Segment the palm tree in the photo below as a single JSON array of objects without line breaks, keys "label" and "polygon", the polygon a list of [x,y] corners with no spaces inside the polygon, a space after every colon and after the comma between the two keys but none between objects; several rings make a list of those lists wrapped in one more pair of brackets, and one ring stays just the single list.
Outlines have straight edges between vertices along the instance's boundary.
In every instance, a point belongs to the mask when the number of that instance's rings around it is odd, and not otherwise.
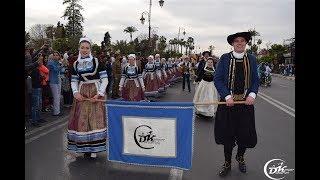
[{"label": "palm tree", "polygon": [[[187,45],[186,49],[188,49],[189,47],[189,53],[190,55],[190,50],[192,50],[192,48],[194,45],[194,38],[192,37],[188,37],[187,41]],[[186,50],[186,51],[187,51],[188,50]]]},{"label": "palm tree", "polygon": [[171,52],[173,48],[172,49],[173,44],[173,40],[171,38],[169,41],[170,49]]},{"label": "palm tree", "polygon": [[212,51],[216,48],[212,45],[210,45],[208,49],[209,49],[211,55],[212,55]]},{"label": "palm tree", "polygon": [[261,43],[262,45],[262,40],[260,39],[258,39],[257,43],[258,47],[258,51],[260,48]]},{"label": "palm tree", "polygon": [[183,45],[184,47],[186,43],[187,42],[183,40],[185,39],[181,39],[180,41],[179,39],[179,44],[181,48],[181,54],[183,54],[182,51]]},{"label": "palm tree", "polygon": [[257,55],[258,47],[255,43],[254,46],[253,44],[251,49],[253,54],[254,53],[256,55]]},{"label": "palm tree", "polygon": [[269,50],[269,48],[272,43],[271,42],[267,42],[266,45],[268,52]]},{"label": "palm tree", "polygon": [[193,45],[192,44],[189,48],[189,55],[193,49],[194,51],[195,46]]},{"label": "palm tree", "polygon": [[174,51],[177,52],[178,39],[176,38],[175,37],[172,41],[172,42],[174,46]]},{"label": "palm tree", "polygon": [[131,26],[130,26],[124,29],[125,34],[126,33],[129,33],[130,35],[131,43],[132,41],[132,33],[137,32],[135,31],[139,31],[135,28],[137,27]]},{"label": "palm tree", "polygon": [[158,46],[158,47],[159,50],[162,54],[165,49],[167,45],[166,42],[166,38],[164,36],[160,36]]},{"label": "palm tree", "polygon": [[250,33],[253,38],[253,46],[255,43],[255,38],[256,36],[260,36],[260,33],[258,32],[254,29],[249,29],[248,32],[250,32]]}]

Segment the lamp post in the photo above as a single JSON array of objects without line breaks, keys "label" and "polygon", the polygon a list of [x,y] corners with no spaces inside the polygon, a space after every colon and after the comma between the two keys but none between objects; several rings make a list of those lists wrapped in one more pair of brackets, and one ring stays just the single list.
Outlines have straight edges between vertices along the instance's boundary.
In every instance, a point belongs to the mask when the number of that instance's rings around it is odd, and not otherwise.
[{"label": "lamp post", "polygon": [[[180,41],[180,37],[179,39],[180,35],[180,29],[182,33],[185,37],[186,32],[185,29],[186,28],[180,27],[179,28],[178,35],[178,39],[176,40]],[[181,46],[181,52],[182,50],[182,44]],[[184,39],[181,39],[181,43],[183,40]],[[179,48],[178,51],[179,53]],[[183,29],[183,33],[182,31]]]},{"label": "lamp post", "polygon": [[[148,15],[148,19],[149,25],[148,30],[149,28],[149,38],[148,36],[149,40],[148,38],[149,42],[149,46],[151,49],[151,14],[152,0],[149,0],[149,12],[146,11],[142,12],[140,20],[143,25],[145,20],[145,19],[143,15],[146,14]],[[163,3],[164,5],[164,0],[160,0],[159,3],[159,4],[162,9]]]},{"label": "lamp post", "polygon": [[180,33],[180,29],[182,31],[183,30],[182,34],[185,35],[186,33],[185,28],[181,27],[179,27],[178,38],[179,41]]}]

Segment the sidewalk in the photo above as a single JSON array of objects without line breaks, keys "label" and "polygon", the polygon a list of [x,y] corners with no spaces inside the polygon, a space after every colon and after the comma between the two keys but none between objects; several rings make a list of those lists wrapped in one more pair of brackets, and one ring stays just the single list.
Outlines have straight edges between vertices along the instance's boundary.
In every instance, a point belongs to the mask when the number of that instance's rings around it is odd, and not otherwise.
[{"label": "sidewalk", "polygon": [[[62,115],[60,116],[53,116],[51,111],[49,112],[41,112],[41,116],[40,114],[41,119],[43,119],[47,122],[40,123],[41,126],[40,127],[36,127],[32,126],[30,122],[31,120],[31,116],[25,115],[25,124],[26,128],[25,133],[29,132],[36,129],[40,128],[55,121],[59,121],[59,120],[67,118],[67,115],[68,117],[71,109],[71,105],[70,107],[64,107],[62,104],[61,109]],[[111,100],[115,100],[111,98],[111,95],[106,99]]]},{"label": "sidewalk", "polygon": [[55,121],[57,121],[64,118],[69,115],[69,110],[70,112],[71,107],[63,107],[62,105],[61,109],[62,115],[60,116],[54,116],[53,117],[52,112],[41,112],[41,113],[40,117],[44,119],[46,122],[43,123],[42,122],[40,127],[35,127],[31,125],[30,120],[28,116],[25,116],[25,124],[26,128],[25,132],[28,132],[38,128],[40,128],[46,125]]},{"label": "sidewalk", "polygon": [[295,80],[295,76],[284,76],[280,74],[271,73],[271,75],[277,77],[286,79],[291,80],[295,81],[293,80]]}]

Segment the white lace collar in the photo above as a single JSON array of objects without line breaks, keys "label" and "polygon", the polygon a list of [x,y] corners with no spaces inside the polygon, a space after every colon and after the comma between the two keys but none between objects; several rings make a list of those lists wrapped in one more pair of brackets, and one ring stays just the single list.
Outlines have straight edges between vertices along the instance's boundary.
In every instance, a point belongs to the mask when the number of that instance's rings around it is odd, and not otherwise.
[{"label": "white lace collar", "polygon": [[238,53],[234,51],[232,53],[234,57],[239,59],[243,58],[243,57],[245,53],[246,52]]}]

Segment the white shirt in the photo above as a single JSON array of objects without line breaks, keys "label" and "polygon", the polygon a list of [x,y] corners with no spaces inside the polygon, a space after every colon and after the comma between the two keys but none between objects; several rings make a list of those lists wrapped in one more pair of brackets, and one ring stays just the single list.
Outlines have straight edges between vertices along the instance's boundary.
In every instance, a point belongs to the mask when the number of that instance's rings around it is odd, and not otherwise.
[{"label": "white shirt", "polygon": [[63,56],[64,59],[67,60],[69,56],[68,55],[66,52]]}]

